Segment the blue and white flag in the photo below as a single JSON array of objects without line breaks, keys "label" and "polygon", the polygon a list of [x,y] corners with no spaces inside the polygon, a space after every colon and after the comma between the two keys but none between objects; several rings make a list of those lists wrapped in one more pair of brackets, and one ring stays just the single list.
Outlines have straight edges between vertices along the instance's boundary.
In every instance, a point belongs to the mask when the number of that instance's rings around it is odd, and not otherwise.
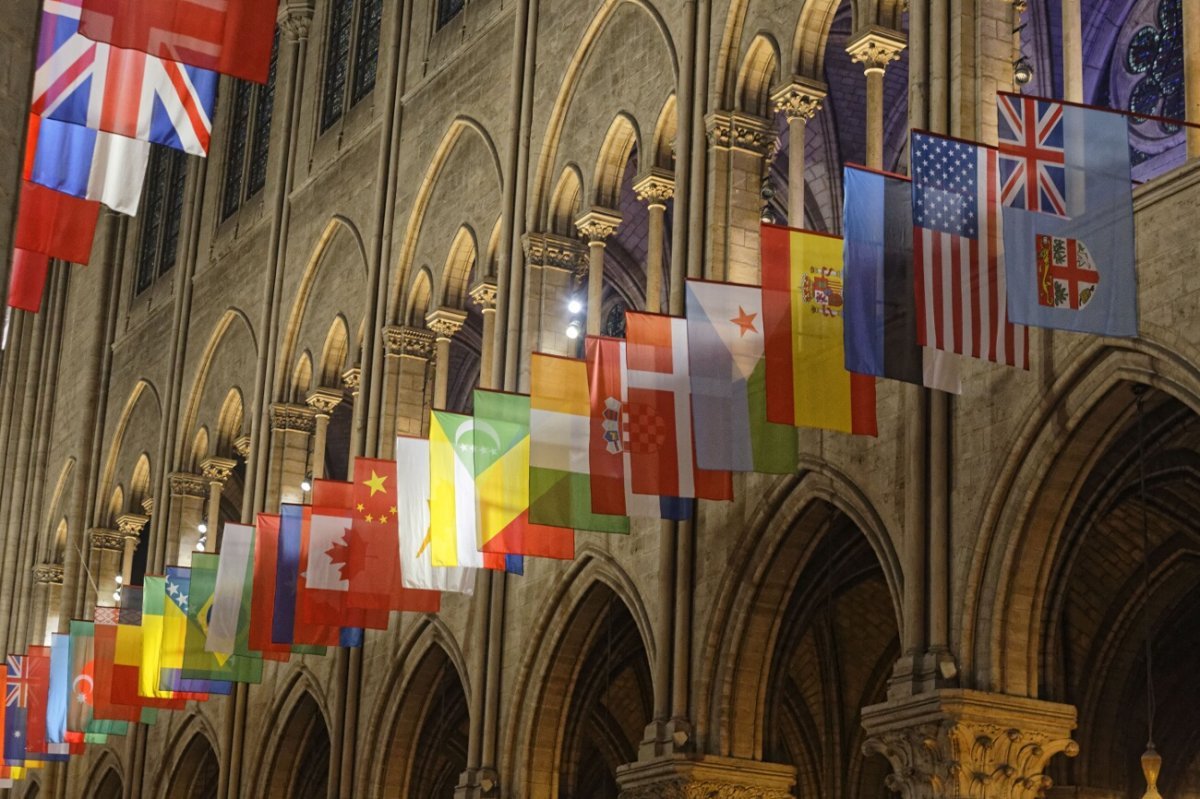
[{"label": "blue and white flag", "polygon": [[1116,113],[1032,97],[1003,94],[999,96],[999,156],[1009,316],[1019,324],[1114,336],[1137,336],[1138,324],[1130,153],[1126,118]]},{"label": "blue and white flag", "polygon": [[55,755],[69,754],[70,746],[66,739],[67,718],[69,699],[70,667],[69,635],[54,633],[51,640],[49,687],[46,709],[46,737],[48,753]]},{"label": "blue and white flag", "polygon": [[115,211],[133,216],[137,213],[150,154],[151,143],[48,118],[31,118],[30,135],[36,135],[36,148],[29,180],[45,187],[80,198],[102,202]]}]

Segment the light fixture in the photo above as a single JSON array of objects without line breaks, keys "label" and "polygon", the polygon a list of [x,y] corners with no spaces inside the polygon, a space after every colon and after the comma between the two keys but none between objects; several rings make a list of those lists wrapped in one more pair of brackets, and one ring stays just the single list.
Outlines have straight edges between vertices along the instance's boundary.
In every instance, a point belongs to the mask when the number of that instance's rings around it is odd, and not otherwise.
[{"label": "light fixture", "polygon": [[122,584],[123,582],[123,576],[119,574],[115,576],[115,582],[118,586]]},{"label": "light fixture", "polygon": [[119,589],[113,592],[112,596],[113,600],[119,602],[121,598],[121,593]]},{"label": "light fixture", "polygon": [[1020,86],[1024,86],[1032,81],[1034,75],[1034,71],[1033,67],[1025,56],[1022,56],[1013,63],[1013,78],[1016,84]]},{"label": "light fixture", "polygon": [[569,339],[574,340],[578,339],[581,333],[581,327],[578,320],[572,320],[567,326],[565,333]]},{"label": "light fixture", "polygon": [[578,314],[582,312],[584,307],[583,302],[578,297],[572,296],[568,302],[568,311],[572,314]]},{"label": "light fixture", "polygon": [[202,521],[197,525],[197,529],[202,535],[208,533],[208,527],[206,522]]},{"label": "light fixture", "polygon": [[777,221],[775,215],[769,205],[765,205],[762,210],[760,217],[761,222],[765,224],[773,224]]},{"label": "light fixture", "polygon": [[312,485],[311,475],[306,475],[301,482],[300,485],[301,490],[306,493],[312,491],[313,486]]},{"label": "light fixture", "polygon": [[196,547],[196,551],[200,552],[204,552],[206,548],[206,542],[203,537],[197,541]]}]

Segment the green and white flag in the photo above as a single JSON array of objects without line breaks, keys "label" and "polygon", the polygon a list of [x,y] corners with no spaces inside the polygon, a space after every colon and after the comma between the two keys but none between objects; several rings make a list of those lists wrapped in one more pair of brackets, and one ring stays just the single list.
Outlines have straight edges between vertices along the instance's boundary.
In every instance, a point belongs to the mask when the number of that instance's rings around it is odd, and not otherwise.
[{"label": "green and white flag", "polygon": [[249,625],[255,528],[249,525],[235,524],[225,524],[222,534],[221,547],[211,610],[208,620],[208,630],[205,646],[206,651],[217,653],[232,653],[237,651],[237,644],[240,634],[244,643]]},{"label": "green and white flag", "polygon": [[213,609],[220,556],[214,553],[194,553],[192,559],[188,589],[185,645],[183,655],[182,678],[188,679],[223,680],[235,682],[259,683],[262,677],[262,659],[259,653],[249,654],[247,647],[248,625],[239,621],[233,649],[228,652],[211,652],[206,649],[211,614]]}]

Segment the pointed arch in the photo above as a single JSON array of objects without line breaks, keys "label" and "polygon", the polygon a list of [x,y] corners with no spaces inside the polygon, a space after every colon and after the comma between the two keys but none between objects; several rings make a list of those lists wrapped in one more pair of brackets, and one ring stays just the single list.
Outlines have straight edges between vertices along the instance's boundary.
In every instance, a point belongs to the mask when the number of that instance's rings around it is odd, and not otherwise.
[{"label": "pointed arch", "polygon": [[98,504],[94,511],[98,516],[103,512],[104,504],[111,495],[116,478],[120,455],[124,449],[125,438],[135,416],[139,414],[146,414],[138,426],[139,432],[145,436],[153,436],[161,423],[162,415],[161,399],[157,390],[152,383],[144,379],[138,379],[128,397],[119,416],[102,470],[96,498]]},{"label": "pointed arch", "polygon": [[318,728],[324,730],[327,738],[331,728],[325,696],[310,670],[302,665],[292,667],[292,673],[276,693],[274,701],[261,720],[261,745],[255,761],[257,772],[247,784],[254,787],[254,796],[294,796],[292,782],[304,753],[302,749],[308,733]]},{"label": "pointed arch", "polygon": [[66,510],[63,506],[64,500],[73,484],[76,461],[75,457],[68,457],[59,473],[44,517],[47,521],[41,545],[42,557],[49,562],[62,562],[54,557],[58,549],[58,535],[63,535],[62,545],[65,552],[67,526]]},{"label": "pointed arch", "polygon": [[344,315],[338,313],[331,324],[323,346],[318,373],[318,385],[328,387],[334,387],[340,384],[341,375],[346,365],[349,347],[349,338],[347,322]]},{"label": "pointed arch", "polygon": [[409,292],[408,301],[403,319],[404,324],[416,327],[424,327],[426,314],[430,311],[433,283],[431,273],[427,267],[423,267],[418,273]]},{"label": "pointed arch", "polygon": [[629,160],[635,150],[640,153],[642,149],[639,145],[641,138],[636,120],[627,113],[622,112],[617,115],[609,127],[597,158],[594,183],[595,189],[594,200],[597,205],[607,208],[618,208],[622,178]]},{"label": "pointed arch", "polygon": [[206,787],[210,781],[215,787],[220,768],[220,759],[216,733],[208,719],[201,713],[195,712],[188,715],[174,731],[168,744],[163,762],[168,766],[158,771],[158,790],[152,795],[161,796],[165,799],[192,799],[199,795],[197,788]]},{"label": "pointed arch", "polygon": [[770,98],[771,87],[780,81],[779,68],[781,61],[778,44],[770,34],[760,32],[752,40],[740,67],[737,80],[736,109],[763,118],[767,118],[773,115]]},{"label": "pointed arch", "polygon": [[464,224],[460,226],[451,244],[449,252],[441,274],[438,294],[440,306],[467,309],[467,294],[469,287],[471,273],[476,267],[478,249],[475,231],[468,225]]},{"label": "pointed arch", "polygon": [[498,272],[500,239],[502,227],[502,218],[498,216],[493,226],[488,241],[486,256],[484,260],[484,268],[480,270],[480,277],[495,277]]},{"label": "pointed arch", "polygon": [[141,512],[141,502],[148,497],[151,483],[151,464],[148,454],[143,451],[138,458],[129,479],[129,510],[133,512]]},{"label": "pointed arch", "polygon": [[313,365],[311,353],[306,350],[300,354],[292,371],[287,401],[298,404],[303,404],[306,397],[313,387]]},{"label": "pointed arch", "polygon": [[113,490],[108,502],[106,512],[102,520],[102,526],[109,528],[116,528],[116,520],[121,514],[125,512],[125,492],[123,487],[119,483]]},{"label": "pointed arch", "polygon": [[582,175],[578,166],[572,162],[564,166],[554,190],[550,204],[549,223],[551,232],[563,236],[572,237],[576,234],[574,221],[581,211],[582,189]]},{"label": "pointed arch", "polygon": [[[177,460],[181,460],[190,435],[198,421],[200,409],[212,369],[219,352],[232,345],[227,342],[229,337],[239,332],[248,337],[252,356],[257,353],[258,343],[251,323],[247,315],[241,310],[235,307],[229,307],[223,312],[215,325],[204,348],[201,353],[197,369],[184,411],[181,417],[179,445],[179,450],[176,454]],[[222,374],[222,380],[227,381],[233,376]],[[222,389],[229,383],[226,382],[217,389]],[[235,321],[241,324],[239,328],[234,326]]]},{"label": "pointed arch", "polygon": [[674,170],[675,164],[675,152],[678,122],[676,93],[672,92],[664,104],[658,116],[655,126],[651,151],[652,165],[662,169]]},{"label": "pointed arch", "polygon": [[233,448],[233,442],[243,433],[244,417],[244,402],[241,390],[234,386],[228,392],[222,404],[216,423],[216,439],[212,449],[213,454],[225,457],[229,456]]}]

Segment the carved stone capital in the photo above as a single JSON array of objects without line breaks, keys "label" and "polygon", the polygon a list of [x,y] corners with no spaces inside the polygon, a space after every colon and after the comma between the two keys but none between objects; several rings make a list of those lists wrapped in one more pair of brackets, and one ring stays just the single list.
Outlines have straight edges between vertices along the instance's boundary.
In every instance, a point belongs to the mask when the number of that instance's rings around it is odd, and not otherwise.
[{"label": "carved stone capital", "polygon": [[794,119],[809,120],[821,109],[823,101],[827,94],[827,87],[824,83],[801,77],[793,77],[792,81],[777,88],[771,93],[771,101],[776,111],[784,113],[789,121]]},{"label": "carved stone capital", "polygon": [[361,367],[357,366],[351,366],[344,371],[341,376],[344,386],[353,393],[358,393],[361,383]]},{"label": "carved stone capital", "polygon": [[238,437],[232,442],[232,446],[235,452],[244,460],[248,459],[251,451],[251,436],[247,434]]},{"label": "carved stone capital", "polygon": [[227,458],[212,456],[201,462],[202,475],[210,484],[215,482],[223,484],[228,480],[233,470],[236,466],[236,461]]},{"label": "carved stone capital", "polygon": [[277,20],[279,26],[286,38],[292,41],[300,41],[308,38],[311,28],[314,12],[310,3],[305,0],[290,0],[281,5],[278,13]]},{"label": "carved stone capital", "polygon": [[426,317],[427,327],[435,333],[438,339],[451,339],[461,329],[467,318],[467,314],[463,311],[445,307],[432,310]]},{"label": "carved stone capital", "polygon": [[495,281],[491,279],[482,279],[470,288],[469,294],[473,302],[484,311],[495,310],[498,291],[497,285]]},{"label": "carved stone capital", "polygon": [[428,329],[406,326],[388,326],[382,329],[386,354],[391,355],[430,360],[434,356],[435,335]]},{"label": "carved stone capital", "polygon": [[123,552],[124,548],[124,537],[119,531],[106,528],[91,528],[89,533],[92,550],[102,550],[118,552]]},{"label": "carved stone capital", "polygon": [[270,409],[272,430],[311,433],[315,431],[315,412],[307,406],[288,403],[273,403]]},{"label": "carved stone capital", "polygon": [[54,563],[42,563],[34,566],[34,574],[36,582],[42,584],[55,584],[59,585],[63,584],[63,565]]},{"label": "carved stone capital", "polygon": [[337,406],[343,401],[344,396],[342,391],[325,387],[318,387],[309,393],[305,399],[306,405],[314,411],[317,416],[329,417]]},{"label": "carved stone capital", "polygon": [[938,689],[864,708],[861,715],[868,737],[863,746],[864,754],[881,754],[892,764],[893,772],[887,779],[888,788],[910,799],[1041,799],[1052,783],[1045,773],[1050,759],[1059,753],[1072,757],[1080,751],[1070,736],[1076,725],[1076,711],[1073,706],[999,694],[955,689]]},{"label": "carved stone capital", "polygon": [[189,496],[203,498],[207,497],[208,487],[202,476],[185,472],[175,472],[168,475],[169,488],[172,496]]},{"label": "carved stone capital", "polygon": [[154,509],[154,497],[147,497],[141,501],[141,506],[145,515],[149,517],[153,515]]},{"label": "carved stone capital", "polygon": [[620,790],[619,799],[791,799],[796,773],[793,766],[749,760],[707,755],[698,759],[681,756],[667,756],[619,766],[616,775]]},{"label": "carved stone capital", "polygon": [[139,538],[149,520],[149,517],[138,514],[123,514],[116,519],[118,530],[122,536],[128,537]]},{"label": "carved stone capital", "polygon": [[586,273],[588,262],[587,250],[578,240],[550,233],[526,233],[522,239],[523,250],[527,262],[531,265],[562,270],[576,274]]},{"label": "carved stone capital", "polygon": [[614,210],[595,207],[575,219],[575,225],[581,235],[590,243],[602,242],[614,234],[622,221],[620,213]]},{"label": "carved stone capital", "polygon": [[853,62],[862,64],[866,73],[877,71],[882,73],[891,62],[897,60],[906,46],[906,39],[902,33],[877,26],[871,25],[859,31],[851,40],[846,49]]},{"label": "carved stone capital", "polygon": [[717,111],[705,116],[706,133],[711,146],[740,150],[764,156],[776,140],[776,135],[769,121],[757,116],[736,111]]},{"label": "carved stone capital", "polygon": [[633,185],[633,189],[638,199],[651,206],[656,205],[665,207],[665,202],[673,197],[675,188],[674,172],[656,167],[652,167],[645,175],[638,178]]}]

